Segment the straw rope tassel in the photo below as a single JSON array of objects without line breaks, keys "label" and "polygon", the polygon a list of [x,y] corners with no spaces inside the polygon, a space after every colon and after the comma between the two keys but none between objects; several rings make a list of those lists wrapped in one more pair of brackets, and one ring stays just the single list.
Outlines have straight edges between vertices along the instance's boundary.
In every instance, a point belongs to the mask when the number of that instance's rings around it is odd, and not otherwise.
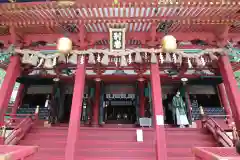
[{"label": "straw rope tassel", "polygon": [[52,59],[45,59],[44,67],[47,68],[52,68],[53,67],[53,63]]},{"label": "straw rope tassel", "polygon": [[104,65],[108,65],[109,61],[108,56],[109,55],[105,54],[104,55],[102,58],[101,63]]},{"label": "straw rope tassel", "polygon": [[95,63],[95,58],[92,52],[91,54],[90,52],[88,62],[90,64],[95,64],[96,62]]},{"label": "straw rope tassel", "polygon": [[126,57],[125,56],[121,56],[121,61],[120,66],[123,66],[121,67],[126,66],[128,65],[126,59]]},{"label": "straw rope tassel", "polygon": [[75,54],[74,54],[70,55],[70,57],[68,58],[68,62],[73,64],[77,64],[77,60],[78,56]]},{"label": "straw rope tassel", "polygon": [[198,66],[202,66],[201,60],[198,58],[196,58],[197,67]]},{"label": "straw rope tassel", "polygon": [[169,53],[166,53],[166,60],[165,61],[169,63],[170,61],[171,63],[171,57]]},{"label": "straw rope tassel", "polygon": [[155,53],[152,53],[151,56],[151,63],[157,63],[157,57]]},{"label": "straw rope tassel", "polygon": [[142,63],[142,58],[140,54],[140,52],[136,52],[135,58],[135,62],[138,63]]}]

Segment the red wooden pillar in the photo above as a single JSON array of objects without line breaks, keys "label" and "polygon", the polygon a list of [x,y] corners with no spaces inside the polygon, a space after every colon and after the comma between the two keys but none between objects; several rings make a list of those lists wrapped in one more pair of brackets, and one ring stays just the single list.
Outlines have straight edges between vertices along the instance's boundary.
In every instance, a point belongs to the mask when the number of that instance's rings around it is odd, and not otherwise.
[{"label": "red wooden pillar", "polygon": [[11,96],[16,80],[20,75],[21,74],[20,61],[20,57],[16,56],[14,56],[10,58],[10,62],[6,71],[6,74],[3,81],[0,91],[0,120],[1,126],[4,125],[4,116],[8,107],[8,103],[9,103]]},{"label": "red wooden pillar", "polygon": [[151,80],[152,101],[153,109],[153,124],[155,128],[156,140],[156,160],[166,160],[167,158],[166,141],[164,123],[163,109],[162,98],[161,83],[160,78],[160,74],[158,64],[151,64],[150,68],[151,74],[150,76]]},{"label": "red wooden pillar", "polygon": [[144,107],[145,103],[144,90],[144,79],[139,79],[139,83],[140,97],[140,117],[144,117],[145,115],[145,105]]},{"label": "red wooden pillar", "polygon": [[192,106],[189,93],[189,89],[187,85],[186,87],[185,96],[185,98],[187,102],[188,117],[190,124],[191,126],[192,124]]},{"label": "red wooden pillar", "polygon": [[100,81],[98,80],[96,80],[96,84],[95,95],[95,100],[93,112],[93,119],[92,123],[95,127],[96,126],[99,124],[99,116],[100,100]]},{"label": "red wooden pillar", "polygon": [[23,98],[24,84],[20,84],[19,89],[18,87],[18,92],[13,106],[12,111],[11,113],[14,114],[18,113],[17,112],[17,108],[18,110],[19,105],[21,105],[22,98]]},{"label": "red wooden pillar", "polygon": [[223,83],[222,83],[218,85],[219,92],[222,104],[224,108],[226,113],[229,117],[228,118],[230,121],[231,123],[232,117],[232,112],[229,104],[228,97],[226,93],[225,87]]},{"label": "red wooden pillar", "polygon": [[75,160],[76,145],[79,137],[80,126],[80,122],[82,109],[82,104],[84,92],[85,80],[85,64],[78,64],[75,75],[75,79],[73,95],[72,102],[70,118],[69,127],[68,131],[67,142],[65,152],[65,160]]},{"label": "red wooden pillar", "polygon": [[238,89],[237,82],[234,75],[231,64],[227,55],[224,55],[219,58],[219,67],[223,80],[224,85],[228,96],[231,109],[232,110],[233,118],[236,124],[237,129],[239,130],[240,128],[240,104],[239,93]]}]

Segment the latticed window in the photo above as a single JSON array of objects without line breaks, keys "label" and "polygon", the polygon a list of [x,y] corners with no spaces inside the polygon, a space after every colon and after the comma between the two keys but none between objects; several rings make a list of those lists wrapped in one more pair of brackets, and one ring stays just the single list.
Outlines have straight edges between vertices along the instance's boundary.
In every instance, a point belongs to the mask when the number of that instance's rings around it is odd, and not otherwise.
[{"label": "latticed window", "polygon": [[[14,103],[17,95],[20,84],[21,83],[16,82],[14,86],[14,87],[13,91],[11,95],[10,102],[8,103],[13,104]],[[6,74],[6,71],[2,69],[0,69],[0,88],[2,85],[3,81]]]}]

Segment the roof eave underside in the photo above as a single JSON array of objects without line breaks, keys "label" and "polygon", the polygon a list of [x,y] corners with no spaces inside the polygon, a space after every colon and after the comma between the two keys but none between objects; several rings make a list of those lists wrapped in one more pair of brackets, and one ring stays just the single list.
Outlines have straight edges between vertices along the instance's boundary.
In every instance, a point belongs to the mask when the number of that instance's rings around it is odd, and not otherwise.
[{"label": "roof eave underside", "polygon": [[[56,2],[36,2],[24,3],[4,4],[0,6],[0,23],[3,25],[15,25],[19,26],[40,25],[46,25],[50,26],[57,25],[57,23],[85,23],[86,30],[89,32],[107,32],[107,23],[121,23],[125,22],[129,24],[128,27],[130,31],[148,32],[149,29],[152,23],[158,23],[162,21],[171,20],[174,22],[168,32],[179,32],[177,31],[187,32],[191,26],[191,31],[204,31],[203,25],[207,28],[212,26],[211,24],[232,24],[235,26],[229,30],[232,32],[239,32],[240,25],[239,21],[240,17],[237,13],[240,7],[240,2],[232,1],[228,1],[228,3],[222,4],[214,1],[210,2],[196,1],[180,1],[180,4],[163,4],[159,5],[156,3],[148,1],[142,2],[135,1],[135,4],[130,0],[124,3],[119,3],[119,5],[113,5],[113,1],[106,0],[104,1],[98,1],[88,0],[90,1],[82,0],[78,0],[73,4],[65,4],[63,5]],[[194,26],[191,24],[197,24]]]}]

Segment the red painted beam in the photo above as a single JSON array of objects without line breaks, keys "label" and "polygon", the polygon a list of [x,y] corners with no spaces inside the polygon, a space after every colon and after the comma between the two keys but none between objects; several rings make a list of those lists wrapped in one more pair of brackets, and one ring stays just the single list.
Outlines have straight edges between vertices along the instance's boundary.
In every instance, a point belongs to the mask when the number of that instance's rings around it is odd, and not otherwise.
[{"label": "red painted beam", "polygon": [[231,64],[229,60],[228,56],[225,55],[220,57],[218,63],[220,72],[222,76],[223,82],[226,89],[226,92],[228,96],[230,105],[233,115],[234,120],[236,124],[236,127],[239,131],[240,127],[240,106],[239,93],[238,86],[235,84],[237,84],[237,80],[235,78],[234,73],[231,67]]},{"label": "red painted beam", "polygon": [[[135,1],[136,0],[119,0],[114,7],[113,5],[114,1],[112,0],[104,0],[100,1],[90,0],[81,0],[77,1],[73,1],[74,5],[60,5],[56,2],[31,2],[25,3],[3,4],[0,7],[1,11],[4,13],[4,17],[12,16],[12,12],[28,11],[33,9],[38,10],[44,11],[46,9],[52,10],[50,9],[72,8],[76,9],[77,8],[113,8],[111,7],[120,8],[132,8],[130,7],[139,8],[143,7],[148,8],[156,8],[165,6],[172,7],[176,6],[181,7],[186,6],[187,8],[192,7],[206,7],[211,6],[211,8],[218,8],[223,5],[231,9],[235,7],[232,7],[238,4],[234,1],[233,2],[229,1],[226,4],[224,1],[214,0],[210,2],[201,0],[147,0],[143,1],[139,0]],[[26,18],[26,17],[14,20],[11,18],[6,18],[0,22],[3,24],[12,26],[15,25],[25,26],[34,25],[44,24],[53,25],[58,25],[58,23],[67,23],[71,22],[75,23],[79,22],[88,23],[96,23],[101,21],[104,22],[145,22],[150,21],[148,22],[158,21],[156,22],[167,20],[173,20],[180,21],[184,24],[193,23],[204,23],[211,24],[215,23],[219,24],[220,23],[224,23],[231,24],[233,21],[238,19],[238,16],[233,16],[226,18],[219,16],[212,16],[210,19],[209,16],[195,17],[188,17],[188,18],[180,16],[171,16],[163,17],[159,16],[151,17],[130,17],[126,18],[120,17],[116,17],[114,16],[106,18],[96,17],[93,16],[85,18],[81,17],[70,19],[66,17],[65,19],[63,18],[56,19],[55,17],[50,18],[49,20],[37,18],[37,19]]]},{"label": "red painted beam", "polygon": [[[39,40],[46,41],[52,43],[56,42],[57,39],[62,37],[65,35],[61,34],[28,34],[30,35],[25,35],[23,39],[27,42],[41,41]],[[199,32],[187,33],[181,33],[176,32],[178,33],[172,33],[170,34],[174,36],[179,40],[191,40],[195,38],[201,39],[214,38],[214,35],[211,33],[203,33],[199,34]],[[86,37],[87,41],[89,41],[108,40],[109,38],[109,33],[107,32],[88,32],[87,34],[86,32]],[[149,34],[151,32],[127,32],[126,35],[126,40],[135,39],[141,40],[142,39],[147,40],[151,40],[151,38]],[[69,37],[74,41],[78,41],[79,38],[78,35],[74,34],[68,34]],[[163,37],[163,33],[157,33],[156,35],[158,38]],[[235,35],[231,35],[231,37],[233,36],[235,37],[240,36],[240,34],[233,34]],[[10,37],[4,36],[2,38],[8,39]]]},{"label": "red painted beam", "polygon": [[13,56],[15,57],[11,57],[9,66],[8,67],[6,71],[6,76],[5,74],[4,80],[2,83],[2,85],[0,91],[1,98],[0,101],[1,106],[0,109],[0,125],[2,126],[4,123],[4,115],[6,112],[8,104],[10,100],[11,94],[13,90],[14,85],[16,81],[16,80],[21,73],[21,69],[20,64],[21,66],[20,58],[17,56]]},{"label": "red painted beam", "polygon": [[37,26],[40,24],[51,26],[58,26],[60,22],[62,24],[75,23],[101,23],[99,22],[108,23],[116,23],[145,22],[153,22],[157,23],[165,21],[170,20],[176,21],[182,24],[220,24],[218,23],[224,24],[228,24],[230,25],[240,19],[239,15],[232,18],[227,19],[222,17],[216,16],[212,16],[210,19],[209,16],[204,16],[197,18],[193,17],[189,17],[171,16],[154,16],[152,17],[109,17],[105,18],[99,17],[76,18],[61,18],[56,21],[56,19],[45,20],[37,19],[31,20],[33,19],[25,19],[28,21],[26,22],[20,19],[13,21],[9,20],[5,21],[3,19],[0,23],[0,24],[4,25],[19,26]]},{"label": "red painted beam", "polygon": [[[196,39],[200,39],[206,41],[211,41],[211,42],[215,40],[215,36],[211,33],[207,32],[200,32],[202,33],[196,32],[186,33],[180,32],[177,32],[169,34],[173,35],[177,40],[182,41],[188,41]],[[24,43],[27,47],[31,42],[41,41],[45,41],[49,43],[56,43],[56,41],[60,38],[64,36],[63,34],[30,34],[24,36]],[[150,32],[127,32],[126,35],[126,41],[129,40],[138,40],[142,42],[142,44],[144,44],[151,40]],[[98,33],[91,32],[87,32],[85,38],[86,36],[86,41],[88,41],[90,45],[94,45],[97,41],[104,40],[109,40],[109,33],[107,32],[101,32],[103,33],[97,32]],[[6,46],[8,46],[8,44],[10,40],[11,42],[12,38],[9,34],[8,36],[0,36],[0,40],[3,41]],[[79,39],[80,37],[76,34],[69,34],[68,36],[70,37],[75,44],[79,44]],[[231,40],[237,38],[235,37],[240,37],[240,36],[239,32],[235,34],[229,34],[228,39]],[[156,36],[160,43],[161,38],[164,36],[163,33],[157,33]]]},{"label": "red painted beam", "polygon": [[[191,45],[187,46],[179,46],[178,49],[204,49],[211,48],[215,48],[217,47],[209,46],[204,46],[194,45]],[[41,46],[32,48],[30,49],[38,51],[49,50],[56,50],[56,46]],[[94,48],[99,49],[104,49],[109,48],[109,45],[97,45],[95,46],[94,47]],[[126,45],[126,48],[137,48],[140,46],[138,45]],[[75,47],[72,49],[79,50],[81,49],[79,47]],[[92,48],[92,46],[89,46],[88,49]],[[158,47],[152,47],[155,48],[160,48]],[[148,46],[145,47],[148,48]]]},{"label": "red painted beam", "polygon": [[0,145],[1,155],[1,159],[6,159],[13,160],[24,159],[31,158],[31,157],[34,153],[38,151],[38,146],[28,146],[12,145]]},{"label": "red painted beam", "polygon": [[[177,5],[196,6],[194,5],[214,6],[218,6],[223,4],[224,3],[227,7],[228,5],[237,4],[236,1],[237,0],[228,0],[227,3],[225,1],[215,0],[208,1],[202,0],[143,0],[118,0],[118,1],[121,5],[125,5],[126,7],[131,6],[136,6],[140,5],[149,6],[157,6],[159,5],[164,6],[168,5],[166,6],[172,5],[172,6]],[[96,6],[112,6],[112,5],[114,1],[112,0],[103,0],[99,1],[93,0],[72,0],[76,5],[81,5],[81,6],[85,5]],[[45,5],[50,5],[58,3],[54,0],[48,0],[50,1],[36,2],[24,2],[11,4],[7,3],[0,4],[6,6],[15,5],[17,4],[19,6],[26,6]],[[56,0],[60,2],[63,1],[65,0]],[[116,6],[118,4],[117,2]]]},{"label": "red painted beam", "polygon": [[80,122],[82,110],[82,107],[78,107],[82,105],[82,103],[83,99],[78,97],[83,97],[84,92],[85,80],[85,64],[78,64],[78,66],[76,72],[75,79],[72,102],[71,109],[69,124],[68,134],[67,137],[65,153],[65,159],[68,160],[76,160],[77,150],[77,145],[76,141],[79,139],[80,135]]},{"label": "red painted beam", "polygon": [[[174,32],[169,34],[173,35],[177,40],[182,41],[189,41],[195,39],[199,39],[207,41],[214,41],[215,37],[212,33],[208,32],[200,32],[202,33],[196,32],[185,33],[183,32]],[[25,45],[29,45],[32,42],[41,41],[45,41],[49,43],[56,43],[56,41],[60,38],[64,36],[63,34],[28,34],[23,37]],[[93,44],[98,41],[103,40],[109,40],[109,33],[107,32],[87,32],[85,37],[89,44]],[[139,40],[143,43],[147,43],[146,42],[151,40],[150,32],[127,32],[126,35],[126,40]],[[3,41],[5,46],[7,46],[10,44],[8,43],[12,41],[12,36],[10,35],[6,35],[4,36],[0,36],[0,40]],[[240,37],[240,33],[229,33],[228,38],[230,40],[234,41],[234,40],[238,41],[239,39],[236,37]],[[68,34],[68,35],[76,45],[77,44],[79,43],[79,39],[80,37],[76,34]],[[162,34],[164,33],[156,33],[156,38],[160,40],[164,35]]]},{"label": "red painted beam", "polygon": [[[220,3],[216,3],[221,1],[217,0],[211,0],[212,3],[209,2],[211,1],[199,0],[143,0],[118,0],[119,3],[122,3],[129,4],[129,3],[134,5],[135,4],[150,4],[154,5],[155,4],[166,5],[173,4],[171,5],[178,4],[194,5],[199,4],[204,4],[204,2],[206,2],[205,5],[216,4],[222,4]],[[98,2],[97,2],[94,0],[75,0],[77,4],[107,4],[111,4],[114,2],[111,0],[102,0]],[[230,0],[227,2],[235,2],[234,0]]]},{"label": "red painted beam", "polygon": [[154,124],[153,126],[155,130],[155,143],[156,160],[167,160],[167,155],[166,138],[165,134],[163,113],[165,112],[163,110],[162,97],[161,80],[159,73],[159,71],[158,64],[151,64],[150,67],[151,76],[150,74],[151,90],[153,114],[153,118]]},{"label": "red painted beam", "polygon": [[[212,33],[208,32],[200,32],[202,33],[196,32],[187,33],[181,32],[174,32],[169,34],[173,35],[177,40],[182,41],[187,41],[195,39],[199,39],[208,41],[209,40],[213,40],[216,38],[215,37]],[[52,43],[56,42],[58,38],[63,37],[63,34],[28,34],[30,35],[25,35],[24,38],[25,42],[29,42],[40,41],[40,40],[45,41]],[[90,42],[95,42],[101,40],[109,40],[109,33],[107,32],[87,32],[85,38],[86,36],[86,40]],[[139,40],[143,41],[147,40],[151,40],[150,32],[127,32],[126,35],[126,40]],[[77,42],[79,39],[78,35],[74,34],[69,34],[69,36],[73,41]],[[235,33],[237,34],[229,34],[228,38],[231,39],[235,38],[236,37],[240,37],[240,33]],[[157,33],[156,36],[159,39],[163,37],[165,35],[162,33]],[[3,38],[8,38],[7,36],[3,36]]]},{"label": "red painted beam", "polygon": [[[129,82],[138,81],[136,80],[140,77],[137,75],[101,75],[100,78],[105,82]],[[186,74],[182,75],[182,77],[171,77],[167,74],[161,74],[161,80],[165,83],[171,82],[174,81],[178,81],[178,83],[183,76],[184,77],[189,79],[193,79],[198,78],[201,76],[199,75],[192,75]],[[66,80],[66,81],[70,80],[74,80],[74,76],[60,76],[59,78],[64,81]],[[99,76],[97,75],[86,75],[86,79],[89,80],[94,80],[95,78],[99,78]],[[49,75],[42,75],[39,77],[46,78],[54,78],[57,76]],[[141,77],[145,79],[149,79],[150,78],[149,75],[142,75]],[[35,77],[37,76],[31,75],[28,76],[31,77]]]}]

